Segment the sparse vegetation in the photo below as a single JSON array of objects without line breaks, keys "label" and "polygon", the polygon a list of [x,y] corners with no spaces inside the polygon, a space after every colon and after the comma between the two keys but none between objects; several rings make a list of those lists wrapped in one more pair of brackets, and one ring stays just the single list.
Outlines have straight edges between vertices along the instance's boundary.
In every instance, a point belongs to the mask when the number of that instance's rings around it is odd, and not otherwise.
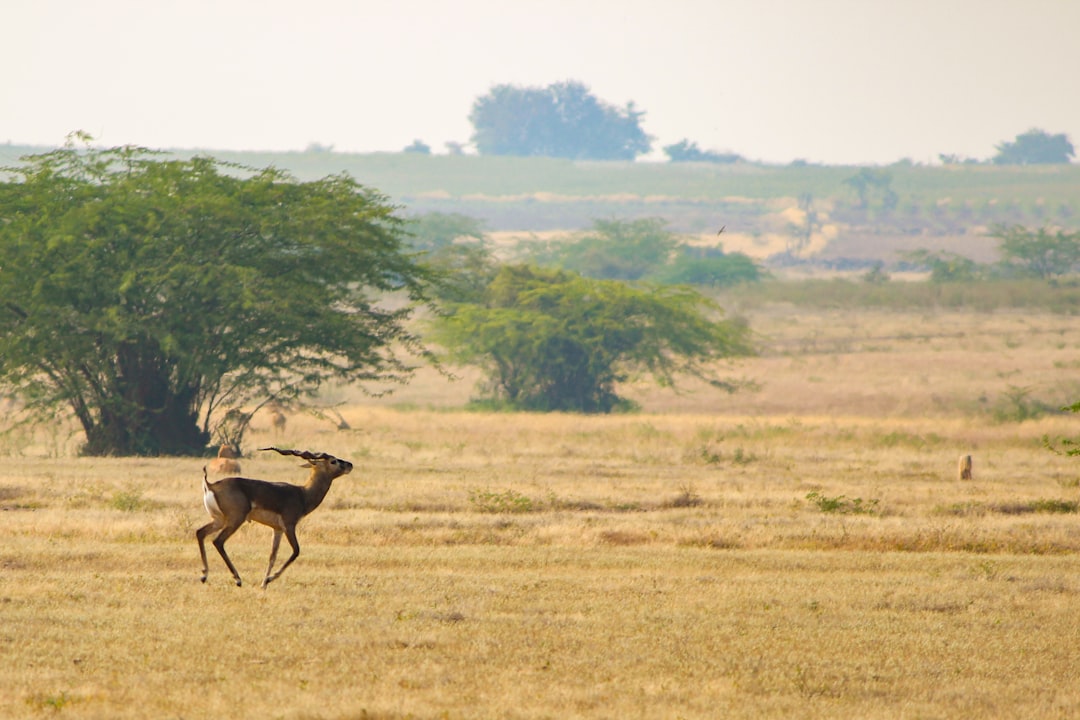
[{"label": "sparse vegetation", "polygon": [[[457,368],[461,383],[427,370],[392,398],[369,398],[352,386],[332,389],[337,423],[302,413],[288,421],[289,440],[363,463],[335,485],[335,501],[305,524],[305,563],[271,595],[219,582],[201,586],[193,530],[204,517],[199,490],[203,459],[80,457],[73,426],[20,427],[0,442],[0,450],[19,459],[0,469],[0,601],[5,620],[0,657],[0,716],[130,717],[213,716],[242,698],[244,713],[304,717],[712,717],[851,717],[1074,716],[1080,711],[1072,670],[1080,664],[1075,632],[1078,481],[1077,458],[1046,451],[1043,438],[1073,438],[1075,419],[1051,410],[1080,398],[1078,287],[1031,280],[940,283],[818,281],[768,282],[713,293],[755,333],[761,351],[735,369],[759,390],[735,395],[692,379],[679,394],[631,373],[614,387],[639,409],[633,414],[595,416],[465,411],[477,369]],[[229,545],[239,568],[249,572],[265,563],[265,535],[243,528]],[[291,482],[296,472],[256,456],[245,462],[245,474]],[[957,451],[974,454],[978,471],[970,482],[956,480]],[[248,431],[255,447],[275,442],[266,422]],[[893,168],[891,188],[906,197],[910,170]],[[471,157],[426,158],[466,169]],[[752,193],[757,176],[743,175],[740,186]]]},{"label": "sparse vegetation", "polygon": [[849,514],[877,514],[878,499],[866,501],[858,497],[850,499],[843,495],[829,497],[815,491],[806,495],[806,499],[824,513]]},{"label": "sparse vegetation", "polygon": [[498,491],[473,489],[469,493],[469,500],[474,509],[481,513],[500,514],[507,514],[528,513],[538,508],[537,504],[530,498],[513,490]]}]

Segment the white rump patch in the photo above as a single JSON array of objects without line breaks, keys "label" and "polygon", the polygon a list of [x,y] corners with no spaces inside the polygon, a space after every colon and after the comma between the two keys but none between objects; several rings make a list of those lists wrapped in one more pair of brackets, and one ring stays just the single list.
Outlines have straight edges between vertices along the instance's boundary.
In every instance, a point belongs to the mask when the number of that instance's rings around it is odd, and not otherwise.
[{"label": "white rump patch", "polygon": [[216,519],[223,519],[224,515],[217,502],[214,494],[208,487],[204,491],[204,505],[209,514]]}]

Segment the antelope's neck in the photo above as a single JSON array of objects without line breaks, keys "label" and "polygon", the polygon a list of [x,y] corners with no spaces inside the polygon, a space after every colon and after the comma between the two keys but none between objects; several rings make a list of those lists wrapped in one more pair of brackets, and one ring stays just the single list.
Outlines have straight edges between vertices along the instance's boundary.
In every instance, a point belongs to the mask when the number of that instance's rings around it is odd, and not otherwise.
[{"label": "antelope's neck", "polygon": [[332,484],[333,478],[318,472],[314,472],[303,488],[305,500],[306,513],[310,513],[322,503]]}]

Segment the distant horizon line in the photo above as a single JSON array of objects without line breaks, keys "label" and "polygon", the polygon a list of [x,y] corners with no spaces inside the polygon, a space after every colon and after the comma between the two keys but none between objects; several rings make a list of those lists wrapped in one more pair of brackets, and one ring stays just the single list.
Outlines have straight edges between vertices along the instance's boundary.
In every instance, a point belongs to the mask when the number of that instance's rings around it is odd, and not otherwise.
[{"label": "distant horizon line", "polygon": [[[1049,167],[1074,166],[1080,163],[1080,159],[1065,163],[994,164],[991,159],[963,158],[958,162],[918,161],[908,157],[886,162],[869,161],[859,162],[835,162],[815,161],[799,158],[785,162],[781,161],[757,160],[744,157],[732,162],[680,161],[645,156],[630,160],[557,157],[553,156],[485,155],[475,152],[419,152],[402,149],[361,151],[336,149],[332,144],[313,143],[303,149],[243,149],[220,147],[153,146],[136,143],[115,144],[91,142],[88,146],[99,150],[120,147],[137,147],[152,151],[178,154],[223,153],[262,155],[338,155],[342,156],[411,155],[435,158],[509,158],[521,160],[552,160],[579,163],[601,163],[639,165],[673,165],[791,167],[884,167],[903,166],[926,167],[988,166],[1001,167]],[[0,143],[5,148],[35,150],[55,150],[64,147],[63,143],[44,144],[9,140]]]}]

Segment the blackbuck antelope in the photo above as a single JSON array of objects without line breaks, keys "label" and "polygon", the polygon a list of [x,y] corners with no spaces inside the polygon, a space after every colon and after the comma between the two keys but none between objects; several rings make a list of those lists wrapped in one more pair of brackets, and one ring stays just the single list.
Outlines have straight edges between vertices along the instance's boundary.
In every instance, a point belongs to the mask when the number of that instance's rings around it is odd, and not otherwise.
[{"label": "blackbuck antelope", "polygon": [[[312,471],[304,486],[238,477],[228,477],[213,483],[207,482],[207,472],[204,466],[203,490],[204,504],[213,520],[196,531],[203,567],[202,582],[207,582],[208,566],[204,540],[210,534],[221,530],[212,541],[235,579],[237,587],[242,584],[241,578],[225,550],[225,542],[246,521],[256,521],[274,529],[274,535],[268,568],[262,584],[263,588],[279,577],[298,556],[300,551],[296,535],[296,524],[320,505],[330,488],[333,480],[352,471],[353,464],[324,453],[316,453],[271,447],[262,449],[303,458]],[[292,548],[292,554],[274,574],[272,572],[283,532]]]}]

